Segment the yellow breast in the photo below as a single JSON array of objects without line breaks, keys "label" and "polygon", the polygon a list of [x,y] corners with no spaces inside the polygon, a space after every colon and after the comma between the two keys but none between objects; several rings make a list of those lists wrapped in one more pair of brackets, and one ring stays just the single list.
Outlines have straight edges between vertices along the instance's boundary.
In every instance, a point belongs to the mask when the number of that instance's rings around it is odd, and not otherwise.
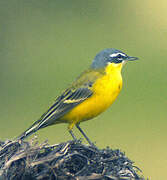
[{"label": "yellow breast", "polygon": [[64,120],[70,123],[69,129],[70,127],[70,129],[77,123],[83,121],[88,120],[96,116],[106,110],[114,101],[118,95],[122,87],[122,78],[121,74],[122,64],[114,64],[112,63],[106,67],[105,73],[106,74],[96,81],[92,87],[93,95],[89,98],[77,106],[69,112],[63,117],[63,121]]}]

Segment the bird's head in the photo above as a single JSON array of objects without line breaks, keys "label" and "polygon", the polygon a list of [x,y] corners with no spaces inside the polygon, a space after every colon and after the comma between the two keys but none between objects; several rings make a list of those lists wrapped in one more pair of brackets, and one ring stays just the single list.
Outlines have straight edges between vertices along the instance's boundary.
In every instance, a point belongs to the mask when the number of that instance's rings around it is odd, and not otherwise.
[{"label": "bird's head", "polygon": [[103,50],[96,55],[91,66],[91,68],[95,69],[104,68],[108,65],[108,64],[113,63],[117,65],[125,63],[127,61],[133,61],[139,59],[136,57],[128,56],[128,55],[119,50],[112,48],[108,49]]}]

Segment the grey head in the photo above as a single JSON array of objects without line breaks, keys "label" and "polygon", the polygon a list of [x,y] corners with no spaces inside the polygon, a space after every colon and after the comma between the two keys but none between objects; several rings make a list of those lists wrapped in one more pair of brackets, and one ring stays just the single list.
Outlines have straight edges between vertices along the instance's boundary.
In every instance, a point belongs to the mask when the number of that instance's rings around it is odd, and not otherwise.
[{"label": "grey head", "polygon": [[117,63],[115,64],[122,63],[124,61],[133,61],[138,59],[139,58],[129,56],[123,52],[119,50],[112,48],[108,48],[110,49],[105,49],[98,53],[95,57],[92,64],[91,63],[91,68],[96,69],[100,68],[104,68],[106,66],[110,63]]}]

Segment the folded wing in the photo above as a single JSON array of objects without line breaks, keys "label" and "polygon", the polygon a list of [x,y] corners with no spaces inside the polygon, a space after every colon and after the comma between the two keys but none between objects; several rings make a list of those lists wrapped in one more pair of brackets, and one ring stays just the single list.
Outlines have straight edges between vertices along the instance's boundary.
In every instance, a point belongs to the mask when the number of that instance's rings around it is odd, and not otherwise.
[{"label": "folded wing", "polygon": [[86,71],[78,77],[76,81],[72,84],[72,86],[62,93],[61,96],[58,97],[53,105],[49,108],[47,112],[46,112],[41,116],[39,120],[38,120],[29,128],[16,139],[23,139],[28,136],[40,129],[48,126],[53,124],[60,123],[59,121],[60,118],[76,106],[81,103],[85,100],[92,96],[93,92],[92,92],[91,88],[96,79],[100,77],[102,73],[90,71]]}]

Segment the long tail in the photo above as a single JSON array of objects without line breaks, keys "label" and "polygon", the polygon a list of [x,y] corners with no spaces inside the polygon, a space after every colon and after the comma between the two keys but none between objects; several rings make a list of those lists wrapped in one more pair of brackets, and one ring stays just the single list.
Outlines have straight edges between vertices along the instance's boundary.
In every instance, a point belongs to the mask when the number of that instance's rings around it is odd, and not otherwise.
[{"label": "long tail", "polygon": [[55,104],[56,106],[56,103],[52,105],[48,110],[49,111],[47,111],[36,121],[24,132],[19,136],[15,139],[18,140],[22,140],[26,138],[40,129],[50,125],[52,124],[52,114],[55,112],[53,111]]},{"label": "long tail", "polygon": [[37,131],[41,128],[42,128],[41,125],[41,120],[40,120],[38,121],[37,121],[29,127],[29,128],[16,138],[18,140],[22,140],[26,138]]},{"label": "long tail", "polygon": [[72,105],[68,106],[65,106],[63,102],[59,101],[62,99],[60,98],[64,98],[64,95],[61,95],[52,106],[35,122],[24,132],[19,136],[15,139],[18,140],[22,140],[34,133],[40,129],[51,125],[54,124],[62,123],[64,121],[60,121],[59,117],[60,118],[61,117],[71,109],[75,104],[75,102],[73,106]]},{"label": "long tail", "polygon": [[60,116],[54,117],[56,116],[52,116],[52,113],[54,112],[52,112],[48,114],[49,111],[48,111],[42,115],[40,119],[35,122],[25,131],[19,136],[15,139],[18,140],[22,140],[26,138],[34,133],[40,129],[44,128],[53,124],[57,124],[63,121],[59,121],[58,118]]}]

